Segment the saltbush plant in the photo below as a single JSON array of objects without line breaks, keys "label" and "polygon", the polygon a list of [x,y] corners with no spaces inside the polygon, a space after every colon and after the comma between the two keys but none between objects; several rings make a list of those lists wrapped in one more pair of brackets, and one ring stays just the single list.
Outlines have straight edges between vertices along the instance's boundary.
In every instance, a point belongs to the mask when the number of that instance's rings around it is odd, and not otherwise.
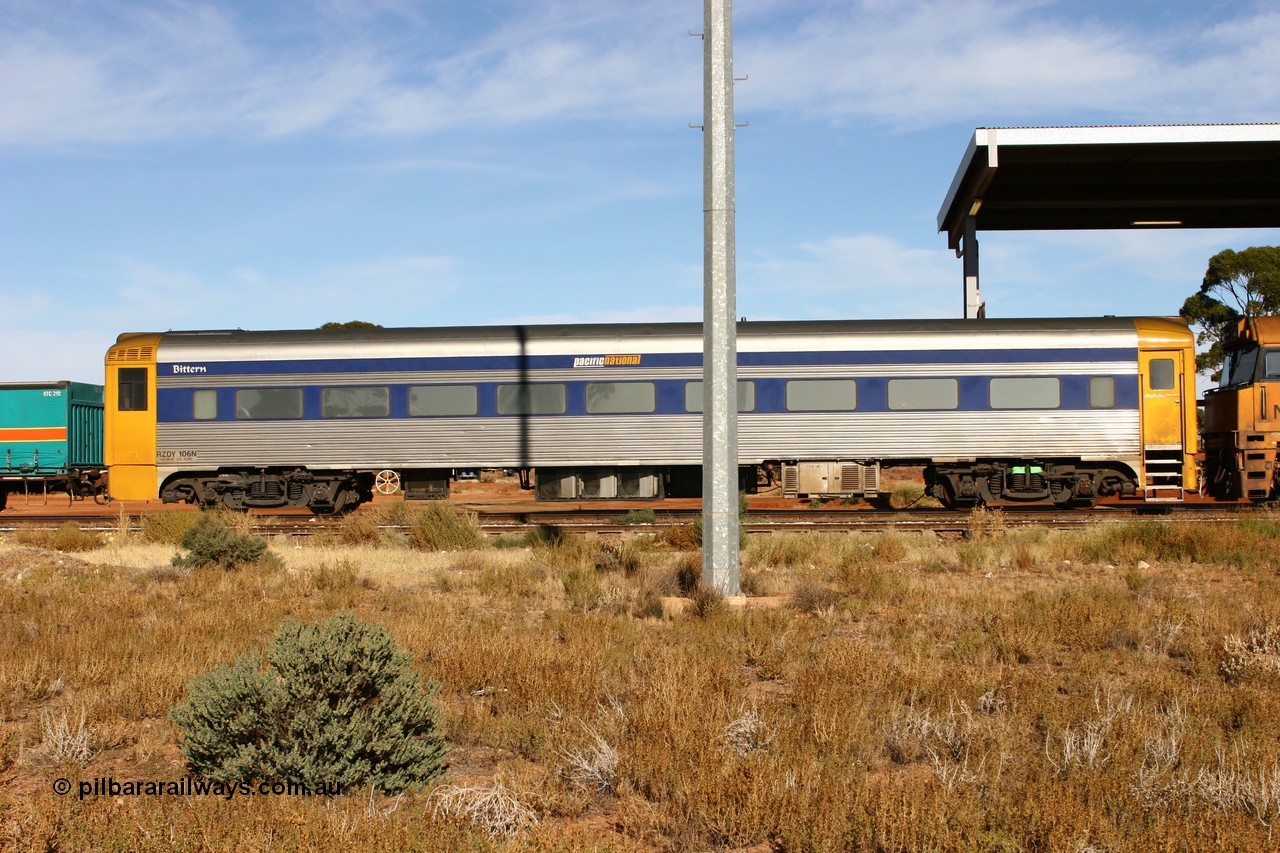
[{"label": "saltbush plant", "polygon": [[24,545],[66,552],[75,552],[88,551],[100,547],[103,543],[102,537],[97,533],[83,530],[74,522],[67,521],[53,531],[24,528],[20,528],[9,535],[9,541],[15,544]]},{"label": "saltbush plant", "polygon": [[141,537],[144,542],[180,545],[185,534],[205,516],[205,512],[189,509],[172,509],[145,513],[140,516]]},{"label": "saltbush plant", "polygon": [[188,552],[187,556],[175,555],[172,560],[172,565],[193,568],[208,566],[230,569],[260,561],[267,552],[267,543],[264,538],[240,532],[217,513],[203,513],[195,524],[183,533],[181,544]]},{"label": "saltbush plant", "polygon": [[433,501],[412,512],[407,520],[409,544],[415,549],[432,551],[465,549],[479,547],[483,542],[484,538],[474,514],[457,511],[446,502]]},{"label": "saltbush plant", "polygon": [[260,654],[252,654],[229,666],[222,666],[190,682],[188,699],[169,713],[183,735],[182,751],[193,770],[207,779],[225,784],[282,782],[330,792],[371,785],[389,794],[420,787],[444,772],[446,749],[434,697],[435,685],[423,687],[409,657],[385,628],[367,623],[346,612],[311,625],[289,621],[277,631],[265,653],[265,669]]}]

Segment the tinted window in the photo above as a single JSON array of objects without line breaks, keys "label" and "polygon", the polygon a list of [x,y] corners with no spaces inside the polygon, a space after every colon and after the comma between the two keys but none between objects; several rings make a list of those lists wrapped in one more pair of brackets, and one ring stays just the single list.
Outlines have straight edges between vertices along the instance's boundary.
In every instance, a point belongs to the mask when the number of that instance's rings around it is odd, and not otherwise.
[{"label": "tinted window", "polygon": [[1089,383],[1089,403],[1092,408],[1115,408],[1115,381],[1113,377],[1091,377]]},{"label": "tinted window", "polygon": [[958,409],[958,381],[954,379],[931,379],[896,379],[888,381],[888,409],[895,410],[938,409]]},{"label": "tinted window", "polygon": [[644,382],[605,382],[586,384],[585,400],[586,412],[593,414],[624,413],[650,413],[656,410],[656,391],[654,383]]},{"label": "tinted window", "polygon": [[1176,379],[1173,359],[1152,359],[1150,363],[1150,390],[1172,390],[1176,388]]},{"label": "tinted window", "polygon": [[[755,386],[752,380],[738,380],[737,385],[737,403],[739,412],[746,412],[753,411],[755,407]],[[703,411],[703,393],[701,381],[691,381],[685,385],[685,397],[686,411],[699,413]]]},{"label": "tinted window", "polygon": [[265,389],[241,389],[236,392],[236,415],[238,419],[295,419],[303,417],[303,396],[301,388],[267,388]]},{"label": "tinted window", "polygon": [[1266,353],[1264,362],[1265,376],[1266,380],[1275,380],[1280,379],[1280,350],[1273,350]]},{"label": "tinted window", "polygon": [[419,386],[411,387],[409,393],[409,415],[414,416],[468,416],[478,414],[478,397],[476,385],[441,385],[439,386]]},{"label": "tinted window", "polygon": [[786,383],[786,408],[790,411],[855,411],[857,400],[855,380],[836,379],[834,380],[791,380]]},{"label": "tinted window", "polygon": [[1234,353],[1227,356],[1221,379],[1221,386],[1245,384],[1252,381],[1259,352],[1258,347]]},{"label": "tinted window", "polygon": [[322,418],[364,418],[385,417],[389,416],[389,389],[385,387],[335,387],[322,389],[321,402]]},{"label": "tinted window", "polygon": [[1060,407],[1060,384],[1058,378],[1048,377],[1033,377],[1031,378],[992,378],[989,384],[989,401],[992,409],[1051,409]]},{"label": "tinted window", "polygon": [[193,392],[193,417],[198,420],[211,420],[217,418],[217,392],[212,389],[201,389]]},{"label": "tinted window", "polygon": [[148,377],[146,368],[122,368],[118,369],[117,379],[119,396],[118,401],[118,410],[123,411],[144,411],[148,409],[147,391]]},{"label": "tinted window", "polygon": [[497,405],[498,413],[504,415],[529,415],[562,414],[566,411],[566,393],[564,384],[552,383],[537,384],[499,385],[497,391]]}]

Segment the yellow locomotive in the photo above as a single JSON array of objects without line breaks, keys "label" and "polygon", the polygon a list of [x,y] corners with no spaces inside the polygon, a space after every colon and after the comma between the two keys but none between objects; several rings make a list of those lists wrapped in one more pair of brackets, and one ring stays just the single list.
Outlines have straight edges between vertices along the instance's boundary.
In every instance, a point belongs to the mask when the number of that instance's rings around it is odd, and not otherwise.
[{"label": "yellow locomotive", "polygon": [[1280,317],[1244,318],[1225,330],[1222,339],[1226,356],[1219,387],[1206,392],[1204,399],[1203,443],[1205,452],[1204,478],[1206,493],[1219,500],[1267,501],[1277,496],[1276,466],[1277,448],[1280,444]]}]

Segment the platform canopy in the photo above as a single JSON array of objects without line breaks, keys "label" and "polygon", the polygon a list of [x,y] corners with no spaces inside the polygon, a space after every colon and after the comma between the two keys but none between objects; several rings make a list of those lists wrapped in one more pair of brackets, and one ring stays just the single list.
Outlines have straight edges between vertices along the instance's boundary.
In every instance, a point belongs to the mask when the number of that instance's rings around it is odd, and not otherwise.
[{"label": "platform canopy", "polygon": [[[947,233],[949,246],[966,257],[966,275],[976,290],[976,231],[1166,228],[1251,228],[1280,227],[1280,124],[1025,128],[978,128],[970,141],[938,215],[938,229]],[[966,299],[966,317],[976,309],[976,291]]]}]

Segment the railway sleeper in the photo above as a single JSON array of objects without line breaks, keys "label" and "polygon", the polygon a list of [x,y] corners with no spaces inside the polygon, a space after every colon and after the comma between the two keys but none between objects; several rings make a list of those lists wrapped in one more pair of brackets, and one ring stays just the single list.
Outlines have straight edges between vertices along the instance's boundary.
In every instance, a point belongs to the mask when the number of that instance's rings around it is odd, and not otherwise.
[{"label": "railway sleeper", "polygon": [[924,467],[926,491],[948,508],[961,509],[982,505],[1092,506],[1098,499],[1113,495],[1134,495],[1137,490],[1136,476],[1123,466],[1099,466],[1073,461],[1015,460],[988,460],[964,463],[937,463]]},{"label": "railway sleeper", "polygon": [[344,471],[336,472],[313,472],[303,468],[265,468],[252,470],[226,469],[205,473],[185,473],[171,478],[165,482],[160,493],[161,500],[167,503],[186,503],[210,508],[219,506],[239,511],[255,508],[306,508],[319,515],[331,515],[350,511],[364,501],[372,501],[373,475],[367,472]]}]

